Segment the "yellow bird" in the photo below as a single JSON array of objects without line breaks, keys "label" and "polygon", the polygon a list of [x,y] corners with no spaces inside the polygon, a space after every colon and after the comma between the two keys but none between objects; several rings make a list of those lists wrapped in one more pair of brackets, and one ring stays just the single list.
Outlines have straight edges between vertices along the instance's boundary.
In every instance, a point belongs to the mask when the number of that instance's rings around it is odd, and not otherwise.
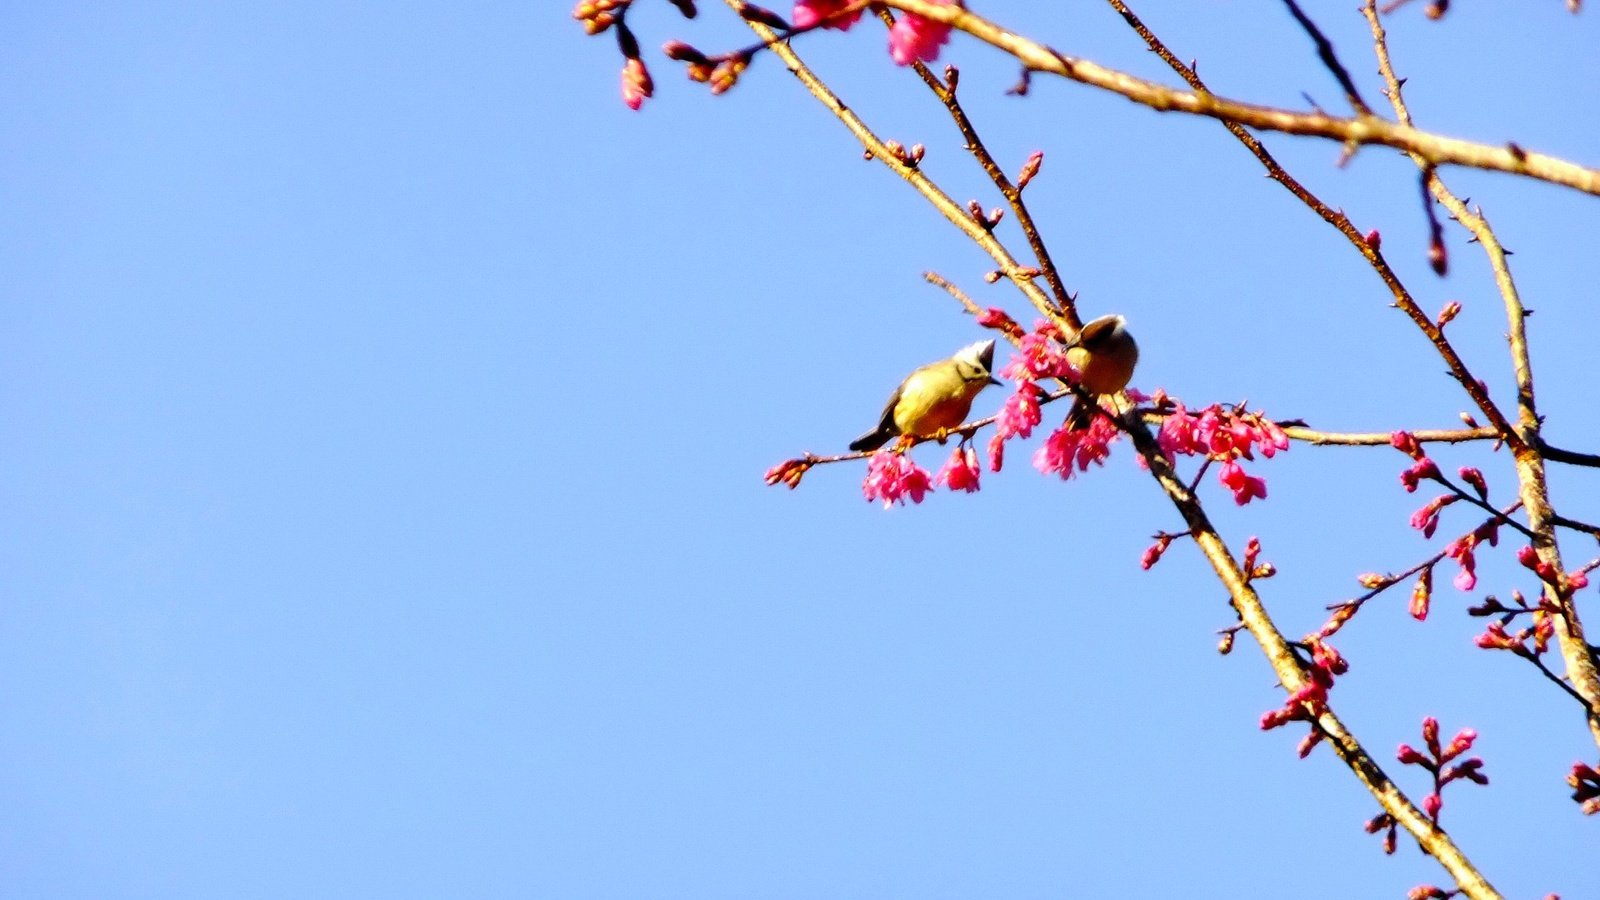
[{"label": "yellow bird", "polygon": [[[1131,379],[1139,357],[1137,345],[1127,330],[1125,319],[1119,315],[1106,315],[1087,323],[1067,344],[1066,357],[1080,375],[1080,385],[1086,393],[1096,396],[1115,393],[1125,388]],[[1088,403],[1080,396],[1068,418],[1069,429],[1087,426],[1091,410]]]},{"label": "yellow bird", "polygon": [[964,422],[977,395],[990,384],[1002,384],[991,373],[996,341],[989,340],[965,346],[952,357],[915,369],[890,396],[877,427],[849,444],[851,451],[874,451],[896,436],[905,435],[927,438],[942,438],[947,432]]}]

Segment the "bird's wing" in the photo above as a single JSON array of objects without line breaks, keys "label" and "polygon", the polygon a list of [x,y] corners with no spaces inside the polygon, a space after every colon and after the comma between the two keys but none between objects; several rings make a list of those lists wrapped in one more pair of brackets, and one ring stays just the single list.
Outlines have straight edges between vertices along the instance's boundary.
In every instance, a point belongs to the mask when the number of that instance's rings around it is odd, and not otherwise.
[{"label": "bird's wing", "polygon": [[898,430],[894,420],[896,408],[900,400],[905,386],[905,381],[901,385],[897,386],[889,398],[883,410],[876,428],[877,432],[892,435]]}]

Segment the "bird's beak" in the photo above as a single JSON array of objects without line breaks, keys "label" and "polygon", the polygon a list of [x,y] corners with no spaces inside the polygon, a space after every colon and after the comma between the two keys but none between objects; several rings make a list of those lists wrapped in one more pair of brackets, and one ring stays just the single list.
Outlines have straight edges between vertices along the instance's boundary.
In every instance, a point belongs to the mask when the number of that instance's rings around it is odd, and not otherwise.
[{"label": "bird's beak", "polygon": [[1003,386],[1004,382],[997,378],[992,375],[990,375],[988,379],[988,383],[998,386]]}]

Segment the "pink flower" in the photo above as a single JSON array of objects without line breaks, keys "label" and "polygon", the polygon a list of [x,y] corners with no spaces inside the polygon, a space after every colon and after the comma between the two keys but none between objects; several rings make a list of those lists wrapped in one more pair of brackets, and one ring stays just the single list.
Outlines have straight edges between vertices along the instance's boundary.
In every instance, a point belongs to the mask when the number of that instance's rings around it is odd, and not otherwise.
[{"label": "pink flower", "polygon": [[942,484],[952,491],[975,492],[979,490],[980,468],[976,452],[969,445],[957,447],[945,465],[934,478],[934,484]]},{"label": "pink flower", "polygon": [[1411,433],[1404,431],[1396,431],[1391,434],[1390,442],[1393,447],[1406,453],[1414,459],[1422,458],[1422,451],[1419,443]]},{"label": "pink flower", "polygon": [[[948,41],[952,26],[913,14],[904,14],[890,30],[889,45],[891,56],[898,65],[906,66],[917,60],[928,62],[937,59],[940,47]],[[961,0],[930,0],[939,5],[961,7]]]},{"label": "pink flower", "polygon": [[978,314],[976,318],[979,325],[983,327],[999,330],[1006,334],[1020,337],[1023,333],[1021,327],[1004,311],[996,307],[989,307]]},{"label": "pink flower", "polygon": [[1157,442],[1169,458],[1178,455],[1192,455],[1198,450],[1201,443],[1198,432],[1199,419],[1189,414],[1182,403],[1178,403],[1172,413],[1165,418],[1157,434]]},{"label": "pink flower", "polygon": [[796,0],[791,17],[792,23],[797,30],[813,28],[825,19],[830,20],[821,27],[843,31],[847,30],[859,20],[862,14],[862,9],[849,14],[830,19],[850,5],[850,0]]},{"label": "pink flower", "polygon": [[1455,502],[1460,498],[1456,495],[1450,494],[1436,497],[1423,507],[1417,510],[1410,519],[1411,526],[1422,531],[1425,537],[1431,538],[1439,523],[1439,515],[1442,508]]},{"label": "pink flower", "polygon": [[1289,438],[1282,428],[1272,421],[1262,419],[1257,425],[1257,440],[1260,445],[1263,456],[1270,458],[1280,451],[1288,451],[1290,444]]},{"label": "pink flower", "polygon": [[[996,419],[995,428],[996,437],[1003,441],[1015,437],[1029,437],[1034,426],[1041,421],[1042,416],[1036,386],[1030,381],[1023,381],[1018,384],[1016,391],[1006,399]],[[1000,471],[997,464],[993,471]]]},{"label": "pink flower", "polygon": [[1033,465],[1043,474],[1056,473],[1064,480],[1069,478],[1077,471],[1084,471],[1092,464],[1103,464],[1109,453],[1109,444],[1121,434],[1106,417],[1096,416],[1087,428],[1070,430],[1064,426],[1054,431],[1034,454]]},{"label": "pink flower", "polygon": [[999,472],[1003,468],[1005,441],[1003,436],[997,433],[992,436],[988,445],[988,449],[990,460],[990,471]]},{"label": "pink flower", "polygon": [[895,452],[877,452],[869,458],[867,474],[863,484],[863,494],[868,501],[883,500],[885,509],[897,503],[904,504],[904,497],[909,496],[913,503],[920,503],[932,487],[928,472],[907,457]]},{"label": "pink flower", "polygon": [[1482,649],[1518,650],[1522,648],[1522,641],[1512,637],[1505,630],[1504,626],[1498,622],[1492,622],[1487,627],[1486,631],[1475,638],[1474,644]]},{"label": "pink flower", "polygon": [[1140,564],[1142,569],[1148,570],[1159,561],[1172,542],[1172,536],[1158,535],[1156,541],[1142,553]]},{"label": "pink flower", "polygon": [[1401,473],[1400,478],[1403,486],[1408,493],[1415,491],[1421,480],[1442,480],[1436,463],[1426,456],[1420,456],[1412,467]]},{"label": "pink flower", "polygon": [[1071,377],[1072,373],[1058,342],[1059,332],[1053,324],[1041,320],[1036,322],[1034,330],[1022,336],[1018,345],[1018,351],[1001,370],[1002,377],[1018,381],[1029,381],[1053,377]]},{"label": "pink flower", "polygon": [[1230,461],[1223,465],[1219,475],[1219,481],[1233,493],[1236,504],[1243,506],[1255,498],[1264,499],[1268,496],[1264,479],[1250,476],[1236,462]]}]

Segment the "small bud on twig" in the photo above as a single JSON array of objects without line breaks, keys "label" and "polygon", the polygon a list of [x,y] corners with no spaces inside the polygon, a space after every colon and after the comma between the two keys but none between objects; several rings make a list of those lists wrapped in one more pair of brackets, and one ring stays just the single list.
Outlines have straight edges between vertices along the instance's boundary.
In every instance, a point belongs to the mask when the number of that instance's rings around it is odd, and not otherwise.
[{"label": "small bud on twig", "polygon": [[1035,151],[1027,159],[1017,179],[1016,188],[1019,192],[1025,188],[1038,173],[1042,164],[1043,156],[1043,151]]},{"label": "small bud on twig", "polygon": [[1437,316],[1436,323],[1441,329],[1454,319],[1460,312],[1462,308],[1461,304],[1457,301],[1449,301]]}]

